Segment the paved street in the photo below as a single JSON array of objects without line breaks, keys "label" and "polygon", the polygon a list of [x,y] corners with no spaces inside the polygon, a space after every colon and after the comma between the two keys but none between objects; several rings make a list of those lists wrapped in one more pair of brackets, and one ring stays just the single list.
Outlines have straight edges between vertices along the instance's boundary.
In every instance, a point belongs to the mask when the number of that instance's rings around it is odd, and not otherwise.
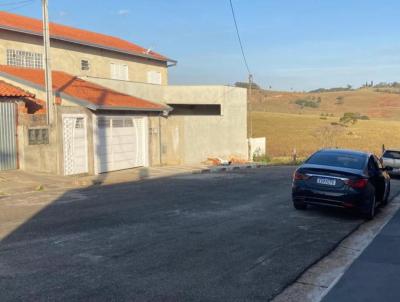
[{"label": "paved street", "polygon": [[[0,198],[0,268],[0,301],[72,301],[266,301],[278,293],[310,265],[326,254],[362,222],[357,216],[343,211],[312,208],[305,212],[294,211],[290,199],[290,180],[294,167],[270,167],[223,173],[196,174],[63,192],[54,190]],[[392,185],[393,196],[400,192],[396,180]]]}]

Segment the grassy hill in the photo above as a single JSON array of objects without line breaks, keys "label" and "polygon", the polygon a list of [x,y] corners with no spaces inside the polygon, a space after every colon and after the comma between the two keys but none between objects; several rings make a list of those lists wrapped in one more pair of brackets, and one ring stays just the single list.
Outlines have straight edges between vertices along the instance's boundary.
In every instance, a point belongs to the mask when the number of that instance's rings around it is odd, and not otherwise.
[{"label": "grassy hill", "polygon": [[[260,91],[253,90],[251,100],[253,128],[253,137],[267,137],[267,155],[274,157],[291,155],[294,147],[300,156],[306,156],[323,147],[336,147],[372,151],[380,155],[382,144],[388,147],[400,147],[400,94],[391,91],[379,92],[372,88],[364,88],[351,91],[342,91],[315,93],[292,93],[288,92]],[[368,116],[370,120],[358,120],[355,124],[349,123],[344,125],[338,122],[345,112],[353,112]]]},{"label": "grassy hill", "polygon": [[[372,88],[364,88],[351,91],[321,92],[323,93],[301,93],[279,92],[260,90],[252,90],[251,102],[253,111],[279,112],[284,113],[318,115],[327,113],[336,116],[341,116],[346,112],[357,112],[375,119],[383,119],[400,120],[400,94],[387,90],[387,92],[379,92]],[[317,106],[315,107],[302,106],[295,103],[302,100],[314,102]]]},{"label": "grassy hill", "polygon": [[380,154],[383,143],[387,147],[400,147],[400,121],[366,120],[359,120],[356,124],[338,128],[332,127],[331,123],[336,121],[337,119],[333,117],[322,119],[316,115],[299,115],[283,113],[259,112],[253,112],[252,115],[254,137],[266,137],[267,141],[268,155],[273,157],[286,156],[290,156],[295,147],[299,156],[308,156],[313,152],[324,147],[336,147],[370,151]]}]

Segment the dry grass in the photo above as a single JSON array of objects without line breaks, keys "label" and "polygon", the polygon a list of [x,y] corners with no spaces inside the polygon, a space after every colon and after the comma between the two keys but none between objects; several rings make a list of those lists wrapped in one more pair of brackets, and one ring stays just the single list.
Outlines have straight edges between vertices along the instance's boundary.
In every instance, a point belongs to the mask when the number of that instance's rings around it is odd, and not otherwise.
[{"label": "dry grass", "polygon": [[[400,120],[400,94],[380,92],[376,92],[374,88],[365,88],[352,91],[314,93],[301,93],[262,91],[253,90],[251,98],[252,107],[252,111],[276,112],[297,114],[318,115],[322,113],[332,114],[337,117],[342,116],[344,112],[358,112],[375,119],[383,119]],[[298,99],[317,100],[319,97],[321,101],[318,108],[312,108],[306,107],[302,109],[294,103]],[[338,104],[337,97],[342,97],[343,104]]]},{"label": "dry grass", "polygon": [[319,115],[278,113],[270,112],[252,112],[253,128],[253,137],[267,137],[267,155],[271,157],[278,157],[291,156],[294,147],[299,157],[304,157],[321,148],[326,147],[336,147],[370,151],[380,154],[383,143],[387,147],[400,147],[400,121],[368,120],[359,120],[356,124],[345,128],[340,126],[338,131],[324,133],[328,135],[331,134],[331,137],[322,137],[321,129],[331,129],[331,122],[337,122],[339,117],[330,117],[325,120],[321,119]]}]

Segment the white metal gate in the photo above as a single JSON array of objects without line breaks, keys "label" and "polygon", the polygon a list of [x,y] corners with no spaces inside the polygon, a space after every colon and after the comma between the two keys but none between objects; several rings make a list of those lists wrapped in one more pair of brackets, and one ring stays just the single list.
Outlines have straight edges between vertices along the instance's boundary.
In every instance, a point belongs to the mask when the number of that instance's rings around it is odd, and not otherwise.
[{"label": "white metal gate", "polygon": [[95,122],[94,141],[95,167],[96,173],[100,173],[137,167],[143,166],[147,166],[148,162],[148,148],[147,125],[147,117],[139,116],[98,116]]},{"label": "white metal gate", "polygon": [[13,102],[0,102],[0,170],[8,170],[17,168],[17,144],[16,121],[16,104]]},{"label": "white metal gate", "polygon": [[87,146],[86,125],[86,120],[85,116],[77,116],[63,116],[63,134],[64,168],[64,174],[67,175],[83,174],[88,172]]}]

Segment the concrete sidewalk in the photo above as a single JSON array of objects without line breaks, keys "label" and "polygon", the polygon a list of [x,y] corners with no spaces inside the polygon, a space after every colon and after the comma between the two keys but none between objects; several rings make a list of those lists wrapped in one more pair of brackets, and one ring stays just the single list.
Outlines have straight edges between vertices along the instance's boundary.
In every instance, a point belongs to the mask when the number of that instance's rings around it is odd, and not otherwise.
[{"label": "concrete sidewalk", "polygon": [[376,302],[380,301],[391,302],[400,302],[400,212],[398,212],[374,239],[371,243],[356,260],[344,274],[343,276],[322,301],[325,302],[358,302]]},{"label": "concrete sidewalk", "polygon": [[18,170],[6,171],[0,172],[0,197],[30,192],[34,192],[46,190],[59,189],[66,189],[80,187],[85,187],[95,185],[104,185],[145,180],[183,174],[202,173],[209,173],[248,168],[259,168],[265,165],[253,164],[247,164],[224,166],[213,166],[211,167],[203,165],[183,166],[170,166],[138,168],[112,172],[102,174],[93,176],[60,176],[38,173],[31,173]]}]

